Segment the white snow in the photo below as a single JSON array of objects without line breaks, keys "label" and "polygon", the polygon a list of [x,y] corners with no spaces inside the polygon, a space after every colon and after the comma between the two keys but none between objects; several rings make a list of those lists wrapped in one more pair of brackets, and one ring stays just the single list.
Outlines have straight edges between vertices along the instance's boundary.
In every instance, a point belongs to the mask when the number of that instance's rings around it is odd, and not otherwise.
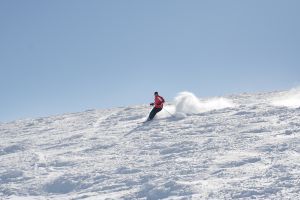
[{"label": "white snow", "polygon": [[276,106],[283,106],[291,108],[296,108],[300,107],[300,87],[296,88],[294,88],[289,91],[285,92],[283,92],[272,99],[271,103]]},{"label": "white snow", "polygon": [[161,118],[169,117],[172,115],[179,119],[184,118],[185,118],[187,114],[197,114],[213,110],[217,110],[227,108],[233,107],[235,106],[233,102],[229,99],[228,99],[221,97],[217,97],[206,99],[200,99],[193,94],[193,93],[185,91],[180,93],[175,97],[173,105],[169,105],[164,108],[158,117]]},{"label": "white snow", "polygon": [[230,100],[222,97],[209,99],[205,100],[201,100],[198,98],[193,94],[189,92],[181,92],[175,99],[176,112],[180,112],[188,114],[196,114],[213,110],[223,109],[225,108],[234,107],[234,103]]},{"label": "white snow", "polygon": [[27,119],[0,124],[0,199],[34,200],[47,199],[87,199],[91,200],[106,199],[300,199],[300,109],[281,104],[274,104],[274,99],[290,97],[291,92],[282,92],[234,95],[221,98],[198,99],[193,93],[183,92],[165,107],[168,111],[162,111],[151,123],[141,124],[148,114],[151,108],[145,105],[101,110],[89,110],[85,112],[68,114],[35,119]]}]

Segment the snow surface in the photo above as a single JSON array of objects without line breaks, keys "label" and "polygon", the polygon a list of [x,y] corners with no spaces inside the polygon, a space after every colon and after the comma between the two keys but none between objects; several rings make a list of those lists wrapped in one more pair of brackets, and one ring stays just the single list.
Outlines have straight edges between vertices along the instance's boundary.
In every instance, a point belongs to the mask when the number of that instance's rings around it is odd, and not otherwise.
[{"label": "snow surface", "polygon": [[[149,106],[144,105],[101,110],[89,110],[85,112],[68,114],[35,119],[27,119],[6,123],[0,123],[0,199],[75,199],[204,199],[300,199],[300,110],[297,106],[300,99],[296,89],[286,92],[232,95],[225,98],[199,99],[191,93],[185,92],[179,94],[152,122],[142,124],[150,110]],[[289,102],[294,102],[292,107]]]},{"label": "snow surface", "polygon": [[292,108],[299,108],[300,106],[300,87],[296,88],[294,88],[289,91],[282,93],[282,95],[277,96],[273,99],[272,104],[276,106],[286,106]]}]

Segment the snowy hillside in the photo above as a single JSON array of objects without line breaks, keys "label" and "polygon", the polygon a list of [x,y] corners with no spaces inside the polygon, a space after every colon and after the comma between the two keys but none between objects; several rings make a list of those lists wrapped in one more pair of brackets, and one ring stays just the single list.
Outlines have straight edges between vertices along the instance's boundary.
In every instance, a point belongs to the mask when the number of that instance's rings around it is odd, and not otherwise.
[{"label": "snowy hillside", "polygon": [[300,108],[300,93],[298,88],[290,91],[259,94],[242,94],[221,98],[197,99],[193,94],[185,92],[178,95],[173,102],[168,103],[165,110],[158,114],[154,121],[146,124],[141,124],[150,110],[149,105],[144,105],[103,110],[91,110],[84,112],[34,119],[28,119],[0,124],[0,199],[131,199],[296,199],[300,199]]}]

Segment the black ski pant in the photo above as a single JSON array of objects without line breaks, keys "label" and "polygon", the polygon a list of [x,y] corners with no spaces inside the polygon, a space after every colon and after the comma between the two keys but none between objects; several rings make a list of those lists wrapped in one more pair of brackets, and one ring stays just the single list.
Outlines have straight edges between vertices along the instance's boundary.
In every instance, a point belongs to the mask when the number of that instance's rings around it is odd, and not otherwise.
[{"label": "black ski pant", "polygon": [[155,116],[156,114],[162,110],[162,108],[156,108],[154,107],[150,113],[149,116],[149,120],[152,120]]}]

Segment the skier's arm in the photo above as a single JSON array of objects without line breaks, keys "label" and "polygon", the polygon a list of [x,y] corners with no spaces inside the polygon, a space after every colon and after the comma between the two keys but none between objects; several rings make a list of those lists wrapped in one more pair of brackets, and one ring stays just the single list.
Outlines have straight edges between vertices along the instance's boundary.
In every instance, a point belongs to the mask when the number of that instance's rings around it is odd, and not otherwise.
[{"label": "skier's arm", "polygon": [[160,105],[164,103],[165,103],[165,101],[163,97],[160,97],[160,102],[159,100],[158,105]]}]

